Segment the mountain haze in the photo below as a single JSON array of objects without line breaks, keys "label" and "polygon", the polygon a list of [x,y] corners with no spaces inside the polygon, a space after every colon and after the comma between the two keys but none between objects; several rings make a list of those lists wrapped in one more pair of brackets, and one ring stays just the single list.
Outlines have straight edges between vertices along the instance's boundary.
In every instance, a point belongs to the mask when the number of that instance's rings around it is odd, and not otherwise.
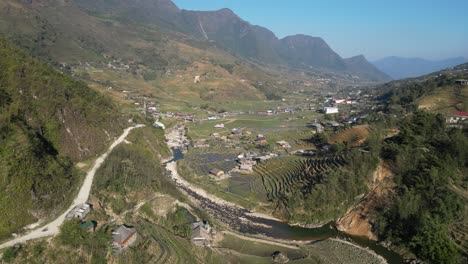
[{"label": "mountain haze", "polygon": [[445,60],[433,61],[420,58],[408,58],[392,56],[393,57],[388,57],[372,62],[379,70],[385,73],[395,79],[401,79],[420,76],[451,67],[464,63],[468,61],[468,59],[461,57],[450,58]]}]

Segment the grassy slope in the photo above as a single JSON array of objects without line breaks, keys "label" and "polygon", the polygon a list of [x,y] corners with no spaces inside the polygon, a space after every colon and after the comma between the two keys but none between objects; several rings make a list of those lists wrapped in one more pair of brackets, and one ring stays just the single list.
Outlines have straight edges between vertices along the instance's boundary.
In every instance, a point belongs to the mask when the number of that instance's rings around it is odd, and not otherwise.
[{"label": "grassy slope", "polygon": [[451,85],[438,88],[430,93],[426,95],[421,98],[419,98],[417,102],[420,108],[426,109],[432,112],[436,112],[446,114],[450,114],[456,111],[468,111],[468,86]]}]

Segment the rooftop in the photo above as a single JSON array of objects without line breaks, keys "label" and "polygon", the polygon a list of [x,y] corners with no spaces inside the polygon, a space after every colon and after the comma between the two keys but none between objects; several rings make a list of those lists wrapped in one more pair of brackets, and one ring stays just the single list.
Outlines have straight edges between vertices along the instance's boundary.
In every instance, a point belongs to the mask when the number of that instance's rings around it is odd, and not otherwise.
[{"label": "rooftop", "polygon": [[112,239],[114,242],[121,243],[128,239],[129,237],[135,233],[136,233],[136,229],[131,227],[128,227],[124,225],[122,225],[120,226],[112,232]]}]

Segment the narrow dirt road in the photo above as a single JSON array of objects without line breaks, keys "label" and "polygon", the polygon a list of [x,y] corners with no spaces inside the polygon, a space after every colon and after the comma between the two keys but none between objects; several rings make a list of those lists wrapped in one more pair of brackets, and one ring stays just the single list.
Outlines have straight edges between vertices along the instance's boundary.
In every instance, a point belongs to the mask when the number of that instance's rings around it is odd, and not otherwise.
[{"label": "narrow dirt road", "polygon": [[139,128],[145,126],[140,124],[129,128],[125,129],[122,135],[117,139],[113,143],[106,152],[97,158],[92,168],[88,171],[85,179],[82,185],[78,194],[74,200],[71,206],[61,215],[53,221],[41,227],[36,229],[25,235],[16,238],[0,245],[0,249],[12,246],[19,243],[25,243],[26,241],[45,237],[49,236],[53,236],[59,233],[59,229],[65,220],[66,214],[74,207],[79,204],[86,203],[90,194],[93,181],[96,172],[116,146],[123,142],[132,129]]}]

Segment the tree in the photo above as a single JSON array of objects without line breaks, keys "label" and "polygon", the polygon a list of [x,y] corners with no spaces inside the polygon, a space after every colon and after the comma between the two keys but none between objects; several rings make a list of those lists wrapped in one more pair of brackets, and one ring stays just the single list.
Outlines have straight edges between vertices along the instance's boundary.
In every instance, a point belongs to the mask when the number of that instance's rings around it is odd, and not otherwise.
[{"label": "tree", "polygon": [[62,243],[67,245],[76,246],[83,244],[85,240],[87,235],[86,231],[82,228],[80,222],[76,220],[70,220],[72,221],[68,221],[64,222],[60,229],[59,239],[60,239]]},{"label": "tree", "polygon": [[441,223],[440,219],[437,217],[434,218],[427,214],[425,214],[422,219],[419,230],[410,243],[411,247],[416,251],[421,258],[431,261],[431,263],[456,263],[458,256],[456,248],[453,242],[450,240],[447,226]]}]

